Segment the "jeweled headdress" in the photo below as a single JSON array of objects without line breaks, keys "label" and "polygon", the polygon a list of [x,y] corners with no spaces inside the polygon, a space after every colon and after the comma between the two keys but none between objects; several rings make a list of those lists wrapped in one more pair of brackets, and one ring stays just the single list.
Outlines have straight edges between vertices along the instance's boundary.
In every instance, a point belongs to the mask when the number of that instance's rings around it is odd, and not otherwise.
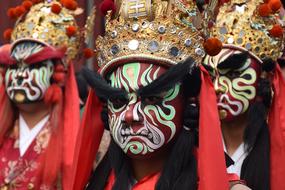
[{"label": "jeweled headdress", "polygon": [[[78,53],[80,44],[80,32],[76,23],[75,18],[76,15],[81,13],[83,11],[77,7],[77,3],[73,0],[63,0],[59,1],[55,0],[46,0],[44,1],[24,1],[22,5],[9,9],[7,13],[9,17],[14,18],[18,18],[14,28],[6,31],[6,35],[10,37],[11,35],[11,43],[14,44],[18,43],[19,41],[28,40],[35,41],[43,44],[49,46],[56,48],[67,47],[66,54],[67,60],[74,59]],[[10,30],[10,36],[8,35]]]},{"label": "jeweled headdress", "polygon": [[274,60],[281,56],[284,45],[283,30],[278,21],[278,12],[281,6],[280,1],[271,0],[266,3],[262,0],[231,0],[226,3],[223,3],[219,8],[219,12],[217,16],[216,21],[214,25],[211,30],[211,35],[220,39],[224,45],[225,44],[232,45],[244,48],[255,55],[260,59],[262,59],[266,57],[271,58]]},{"label": "jeweled headdress", "polygon": [[101,70],[103,72],[115,63],[119,63],[134,60],[148,60],[158,62],[165,64],[175,64],[191,56],[199,63],[205,55],[203,44],[205,40],[203,36],[201,18],[200,14],[194,1],[190,0],[171,0],[167,1],[163,0],[123,0],[116,3],[117,13],[108,12],[106,26],[106,33],[104,37],[99,36],[96,42],[98,57],[98,63]]}]

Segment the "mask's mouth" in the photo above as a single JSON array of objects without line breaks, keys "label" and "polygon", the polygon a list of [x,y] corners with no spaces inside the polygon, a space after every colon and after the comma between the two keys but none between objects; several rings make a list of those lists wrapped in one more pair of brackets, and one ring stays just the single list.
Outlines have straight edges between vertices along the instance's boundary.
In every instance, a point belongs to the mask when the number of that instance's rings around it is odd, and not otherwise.
[{"label": "mask's mouth", "polygon": [[26,99],[26,95],[24,90],[14,90],[14,98],[13,98],[15,102],[20,103],[24,103],[24,102]]},{"label": "mask's mouth", "polygon": [[237,101],[230,100],[230,98],[225,94],[223,94],[220,98],[218,103],[218,107],[219,109],[223,109],[228,111],[234,116],[235,116],[239,115],[242,111],[242,106],[241,102]]},{"label": "mask's mouth", "polygon": [[132,126],[127,125],[123,125],[123,126],[120,131],[120,135],[122,136],[122,144],[134,137],[137,138],[139,138],[145,141],[149,141],[153,144],[157,145],[160,144],[161,140],[160,136],[153,131],[153,132],[146,127],[142,122],[141,124],[131,125]]}]

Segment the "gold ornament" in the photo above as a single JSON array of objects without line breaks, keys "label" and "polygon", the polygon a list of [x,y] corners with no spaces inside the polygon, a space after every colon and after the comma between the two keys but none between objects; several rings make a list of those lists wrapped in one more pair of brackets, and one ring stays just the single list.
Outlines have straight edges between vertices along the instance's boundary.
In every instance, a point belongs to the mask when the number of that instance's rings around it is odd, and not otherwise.
[{"label": "gold ornament", "polygon": [[259,7],[263,4],[264,0],[231,0],[227,3],[225,3],[219,8],[219,12],[217,16],[215,25],[210,32],[212,36],[216,37],[221,40],[223,44],[226,44],[241,47],[258,57],[261,60],[266,57],[271,58],[274,60],[281,56],[284,44],[284,39],[282,36],[278,37],[273,37],[269,32],[273,27],[274,25],[279,24],[277,17],[278,17],[278,13],[269,15],[265,17],[260,16],[259,11]]},{"label": "gold ornament", "polygon": [[106,31],[105,36],[98,36],[96,44],[98,54],[98,63],[102,73],[114,64],[119,63],[137,60],[148,60],[167,65],[176,64],[190,56],[195,59],[196,63],[200,63],[205,54],[203,47],[204,39],[201,29],[202,27],[201,16],[194,1],[190,0],[183,1],[179,0],[124,0],[120,1],[116,1],[117,12],[113,15],[109,12],[106,21]]},{"label": "gold ornament", "polygon": [[[74,16],[81,13],[81,10],[79,9],[72,11],[62,6],[59,1],[53,0],[49,0],[33,5],[26,15],[24,15],[17,21],[13,31],[11,39],[14,44],[19,41],[26,40],[34,40],[43,44],[58,48],[65,47],[67,48],[66,56],[68,61],[75,58],[78,53],[80,42],[80,32],[76,23]],[[52,12],[52,5],[56,3],[61,6],[61,10],[59,14]],[[72,36],[67,35],[67,28],[71,26],[75,29],[77,29]]]}]

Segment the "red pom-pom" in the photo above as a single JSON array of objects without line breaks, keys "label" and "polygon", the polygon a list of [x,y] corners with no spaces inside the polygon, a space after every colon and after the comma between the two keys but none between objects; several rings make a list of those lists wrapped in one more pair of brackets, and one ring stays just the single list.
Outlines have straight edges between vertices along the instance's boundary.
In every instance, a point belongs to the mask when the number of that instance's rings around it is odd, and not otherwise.
[{"label": "red pom-pom", "polygon": [[283,36],[283,30],[281,26],[277,24],[273,26],[271,30],[269,30],[270,35],[274,37],[278,37],[276,38],[281,37]]},{"label": "red pom-pom", "polygon": [[102,14],[106,15],[108,11],[110,11],[111,9],[112,13],[115,13],[116,11],[115,2],[114,4],[113,0],[105,0],[101,3],[100,7],[100,11],[101,9]]},{"label": "red pom-pom", "polygon": [[23,2],[22,5],[27,11],[31,9],[30,8],[33,6],[33,2],[29,0],[27,0]]},{"label": "red pom-pom", "polygon": [[59,14],[60,13],[62,8],[59,4],[55,3],[53,3],[51,7],[51,11],[56,14]]},{"label": "red pom-pom", "polygon": [[61,0],[62,5],[66,8],[70,10],[76,10],[78,6],[78,3],[74,0]]},{"label": "red pom-pom", "polygon": [[88,59],[94,56],[94,50],[93,50],[89,48],[85,48],[83,51],[84,56],[87,60]]},{"label": "red pom-pom", "polygon": [[57,64],[55,67],[55,72],[65,72],[65,68],[64,65],[60,64]]},{"label": "red pom-pom", "polygon": [[23,15],[26,11],[26,9],[22,6],[17,6],[15,9],[15,13],[17,17],[19,17]]},{"label": "red pom-pom", "polygon": [[76,34],[77,28],[74,26],[68,26],[66,29],[66,34],[70,37],[74,36]]},{"label": "red pom-pom", "polygon": [[15,8],[9,8],[7,12],[7,16],[10,18],[14,19],[17,18],[16,12]]},{"label": "red pom-pom", "polygon": [[55,72],[52,77],[53,80],[58,84],[64,83],[65,81],[65,73],[61,72]]},{"label": "red pom-pom", "polygon": [[265,3],[265,4],[260,5],[258,11],[259,9],[259,15],[263,17],[269,16],[272,12],[271,8],[270,8],[269,4]]},{"label": "red pom-pom", "polygon": [[279,10],[282,6],[281,2],[279,1],[281,0],[270,0],[269,3],[269,5],[272,11],[275,12]]},{"label": "red pom-pom", "polygon": [[8,30],[7,28],[4,32],[3,36],[5,40],[10,40],[11,39],[12,31],[13,31],[10,27]]},{"label": "red pom-pom", "polygon": [[44,102],[47,104],[51,104],[58,103],[62,97],[62,92],[61,88],[57,85],[56,84],[52,84],[47,90],[45,93],[44,98]]},{"label": "red pom-pom", "polygon": [[33,3],[34,4],[40,3],[42,1],[40,0],[31,0]]},{"label": "red pom-pom", "polygon": [[222,42],[216,38],[208,38],[204,44],[204,48],[207,54],[211,56],[215,56],[215,55],[219,54],[222,49]]}]

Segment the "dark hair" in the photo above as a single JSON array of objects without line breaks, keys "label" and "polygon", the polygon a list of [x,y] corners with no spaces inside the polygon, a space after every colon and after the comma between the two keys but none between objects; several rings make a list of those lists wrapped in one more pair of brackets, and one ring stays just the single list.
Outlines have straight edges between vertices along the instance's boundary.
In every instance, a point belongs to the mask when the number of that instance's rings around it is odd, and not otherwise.
[{"label": "dark hair", "polygon": [[[268,125],[266,120],[272,97],[271,90],[271,85],[269,79],[265,78],[260,78],[258,82],[257,93],[257,100],[250,106],[247,114],[248,116],[248,124],[245,130],[244,135],[244,139],[246,150],[249,154],[242,165],[241,176],[242,179],[246,180],[248,186],[253,189],[264,190],[270,189],[270,177],[269,173],[270,167],[270,151],[269,132]],[[262,66],[263,72],[270,72],[275,69],[275,63],[270,59],[265,59]]]},{"label": "dark hair", "polygon": [[[189,104],[193,102],[187,102],[184,113],[184,126],[172,145],[171,152],[165,163],[160,177],[157,182],[155,189],[158,190],[175,190],[186,189],[193,190],[197,189],[197,162],[194,154],[194,150],[197,139],[199,108],[197,105]],[[112,189],[115,190],[124,190],[128,189],[132,181],[132,172],[129,159],[127,156],[116,143],[112,139],[108,152],[98,167],[94,172],[90,180],[87,190],[103,190],[105,186],[111,171],[113,169],[115,173],[116,179]],[[184,93],[186,97],[196,97],[200,90],[201,81],[200,80],[200,70],[197,68],[192,70],[191,75],[189,74],[182,79]],[[102,115],[102,119],[105,120],[105,124],[107,124],[106,109]]]}]

